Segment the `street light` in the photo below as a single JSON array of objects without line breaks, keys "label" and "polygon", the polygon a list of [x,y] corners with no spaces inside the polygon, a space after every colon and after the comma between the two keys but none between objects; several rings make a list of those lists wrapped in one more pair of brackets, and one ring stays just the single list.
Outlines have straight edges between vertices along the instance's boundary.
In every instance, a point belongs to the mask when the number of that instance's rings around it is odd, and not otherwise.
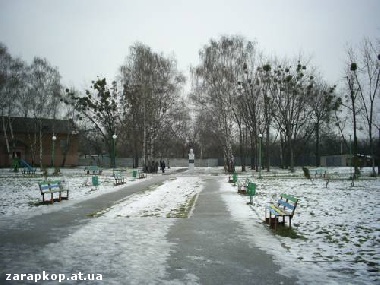
[{"label": "street light", "polygon": [[261,159],[262,161],[261,153],[262,137],[263,136],[260,132],[259,137],[259,176],[260,180],[262,178],[261,173],[262,168],[261,165]]},{"label": "street light", "polygon": [[353,158],[351,146],[351,134],[349,135],[350,139],[350,143],[349,147],[350,155],[350,169],[352,181],[351,182],[351,186],[354,186],[354,172],[352,170],[353,162]]},{"label": "street light", "polygon": [[113,140],[113,168],[116,168],[116,153],[115,146],[115,142],[117,138],[117,135],[115,134],[112,136]]},{"label": "street light", "polygon": [[57,138],[53,133],[52,140],[52,159],[51,164],[54,169],[55,166],[55,142]]}]

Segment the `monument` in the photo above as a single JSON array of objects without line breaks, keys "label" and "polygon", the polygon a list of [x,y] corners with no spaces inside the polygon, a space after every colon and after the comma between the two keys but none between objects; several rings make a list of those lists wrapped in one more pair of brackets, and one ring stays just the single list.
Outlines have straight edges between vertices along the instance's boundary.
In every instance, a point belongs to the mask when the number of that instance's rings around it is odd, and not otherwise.
[{"label": "monument", "polygon": [[189,170],[192,171],[194,170],[194,155],[192,147],[190,150],[189,157]]}]

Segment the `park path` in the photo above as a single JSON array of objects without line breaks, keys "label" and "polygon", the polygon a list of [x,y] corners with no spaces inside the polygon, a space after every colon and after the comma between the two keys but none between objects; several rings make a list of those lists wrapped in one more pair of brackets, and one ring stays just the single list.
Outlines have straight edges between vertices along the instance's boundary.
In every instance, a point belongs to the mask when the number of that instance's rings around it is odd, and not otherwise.
[{"label": "park path", "polygon": [[179,219],[170,229],[168,236],[168,241],[175,244],[168,262],[169,274],[167,280],[176,281],[180,284],[279,284],[295,284],[295,280],[287,278],[278,274],[279,267],[272,262],[272,257],[256,247],[251,246],[252,236],[247,235],[238,223],[233,220],[221,196],[220,177],[204,177],[205,185],[199,196],[193,214],[189,219]]},{"label": "park path", "polygon": [[[25,260],[31,260],[48,244],[58,243],[65,238],[76,232],[80,228],[84,226],[92,221],[91,214],[98,212],[111,206],[117,201],[135,193],[146,190],[149,186],[161,183],[171,177],[171,175],[157,175],[157,176],[137,184],[126,186],[119,190],[82,201],[76,202],[61,209],[60,210],[24,218],[20,214],[14,217],[10,216],[0,217],[0,284],[10,284],[5,282],[5,273],[10,272],[15,272],[24,273],[29,268],[25,268]],[[67,203],[65,200],[60,203]]]},{"label": "park path", "polygon": [[[81,284],[292,284],[296,282],[278,274],[279,267],[272,262],[272,257],[252,245],[252,237],[248,236],[237,222],[233,220],[222,198],[220,188],[220,177],[206,175],[202,175],[205,185],[197,200],[193,214],[189,219],[144,218],[125,219],[90,218],[88,215],[111,206],[117,201],[135,193],[147,189],[150,185],[158,184],[174,176],[170,175],[161,175],[132,186],[127,186],[117,191],[67,206],[58,211],[30,217],[23,220],[9,218],[0,220],[0,284],[21,284],[20,282],[5,282],[5,273],[31,273],[45,270],[58,273],[83,272],[102,272],[106,283],[89,281]],[[40,284],[58,284],[51,281]],[[60,284],[78,284],[72,281]],[[23,284],[35,284],[33,281]]]}]

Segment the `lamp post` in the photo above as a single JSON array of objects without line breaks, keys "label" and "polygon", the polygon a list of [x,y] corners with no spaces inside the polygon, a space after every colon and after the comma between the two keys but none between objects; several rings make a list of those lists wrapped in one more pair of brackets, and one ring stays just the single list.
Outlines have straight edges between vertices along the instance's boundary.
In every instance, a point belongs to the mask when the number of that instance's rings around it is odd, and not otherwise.
[{"label": "lamp post", "polygon": [[117,135],[115,134],[112,136],[113,140],[113,168],[116,168],[116,152],[115,145],[117,137]]},{"label": "lamp post", "polygon": [[352,164],[353,157],[352,156],[351,141],[351,134],[349,135],[350,139],[350,143],[349,147],[350,155],[350,169],[352,181],[351,182],[351,186],[354,186],[354,173],[352,171],[353,162]]},{"label": "lamp post", "polygon": [[262,164],[261,145],[262,147],[262,135],[260,132],[259,137],[259,176],[260,180],[262,178],[261,173],[262,167],[261,163]]},{"label": "lamp post", "polygon": [[51,164],[54,169],[55,166],[55,142],[57,138],[53,133],[52,140],[52,157]]}]

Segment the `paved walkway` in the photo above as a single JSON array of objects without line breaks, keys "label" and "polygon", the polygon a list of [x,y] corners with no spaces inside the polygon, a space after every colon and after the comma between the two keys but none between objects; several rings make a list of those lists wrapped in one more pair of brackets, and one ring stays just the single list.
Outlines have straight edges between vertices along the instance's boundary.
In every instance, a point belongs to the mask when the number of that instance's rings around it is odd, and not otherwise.
[{"label": "paved walkway", "polygon": [[[5,273],[27,273],[31,268],[25,268],[25,260],[33,260],[44,247],[49,244],[58,243],[66,237],[70,235],[93,220],[90,215],[107,208],[111,206],[117,201],[135,193],[145,190],[150,186],[154,184],[159,184],[168,179],[170,175],[158,175],[153,178],[137,184],[127,186],[115,192],[109,193],[76,203],[66,207],[61,210],[44,214],[34,216],[21,220],[20,216],[14,217],[0,217],[0,284],[11,284],[5,281]],[[42,271],[44,265],[42,260],[36,260],[36,262],[40,262]],[[12,284],[21,284],[14,281]],[[34,263],[31,267],[35,267]],[[66,204],[66,201],[61,202]]]},{"label": "paved walkway", "polygon": [[169,271],[170,275],[166,280],[176,280],[183,284],[194,282],[202,284],[294,284],[295,280],[287,278],[276,273],[279,269],[273,262],[271,257],[259,249],[248,245],[248,237],[237,223],[233,221],[221,197],[218,180],[211,177],[206,180],[206,184],[198,199],[193,215],[188,219],[181,219],[169,230],[169,241],[177,244],[169,261]]}]

